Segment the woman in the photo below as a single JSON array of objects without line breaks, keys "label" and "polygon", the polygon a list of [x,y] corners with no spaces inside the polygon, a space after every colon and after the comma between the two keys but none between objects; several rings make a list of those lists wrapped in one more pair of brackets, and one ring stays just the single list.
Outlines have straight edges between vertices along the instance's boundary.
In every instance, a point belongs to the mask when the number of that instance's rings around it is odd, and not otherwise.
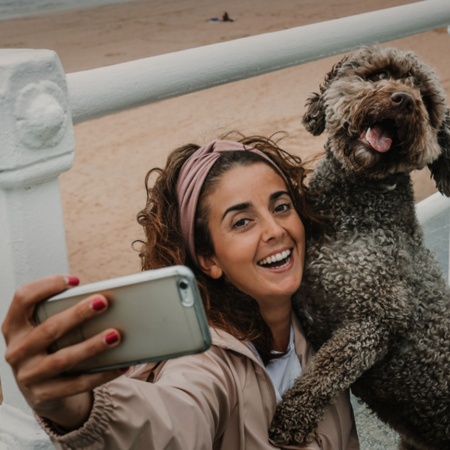
[{"label": "woman", "polygon": [[[316,232],[316,222],[304,198],[304,170],[299,159],[286,153],[269,139],[247,138],[240,141],[214,141],[205,146],[187,145],[169,155],[165,170],[153,169],[147,176],[158,174],[155,185],[147,190],[147,205],[137,218],[147,236],[141,250],[142,269],[146,270],[174,264],[186,264],[193,269],[197,277],[211,328],[213,344],[208,351],[155,364],[136,365],[124,375],[117,371],[66,377],[59,375],[89,356],[121,344],[118,330],[108,330],[85,342],[48,355],[47,348],[70,328],[107,310],[107,299],[97,294],[35,327],[32,320],[35,304],[79,282],[75,277],[55,276],[31,283],[17,290],[2,328],[7,344],[6,358],[13,368],[20,389],[57,448],[134,449],[183,449],[260,450],[278,448],[269,438],[270,423],[282,394],[304,370],[313,354],[291,309],[291,299],[301,283],[305,252],[305,232]],[[341,394],[327,411],[311,444],[290,448],[346,450],[359,448],[347,391]]]}]

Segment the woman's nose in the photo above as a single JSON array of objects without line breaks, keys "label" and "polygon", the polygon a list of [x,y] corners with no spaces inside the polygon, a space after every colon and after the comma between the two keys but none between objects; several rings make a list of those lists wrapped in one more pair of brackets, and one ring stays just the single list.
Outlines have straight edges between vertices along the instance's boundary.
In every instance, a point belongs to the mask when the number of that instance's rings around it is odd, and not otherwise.
[{"label": "woman's nose", "polygon": [[262,237],[264,241],[268,241],[274,239],[276,239],[283,236],[285,232],[284,228],[281,225],[275,218],[271,217],[264,219],[263,223],[262,232]]}]

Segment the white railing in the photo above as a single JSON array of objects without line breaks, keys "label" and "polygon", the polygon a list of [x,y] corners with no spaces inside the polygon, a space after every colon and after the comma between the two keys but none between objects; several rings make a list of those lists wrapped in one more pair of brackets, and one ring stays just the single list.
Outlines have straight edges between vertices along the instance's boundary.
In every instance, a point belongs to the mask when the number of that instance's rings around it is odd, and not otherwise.
[{"label": "white railing", "polygon": [[436,192],[416,205],[417,216],[423,228],[425,236],[425,244],[436,254],[448,282],[450,281],[450,199]]},{"label": "white railing", "polygon": [[[388,41],[445,26],[450,23],[450,0],[430,0],[398,7],[193,49],[82,72],[65,74],[55,52],[45,50],[0,50],[1,95],[0,110],[0,131],[2,135],[2,146],[0,152],[0,321],[2,321],[15,288],[22,283],[52,273],[69,272],[58,177],[72,166],[74,147],[73,124],[134,107],[282,69],[347,51],[362,45]],[[31,448],[52,448],[37,426],[15,383],[9,366],[0,357],[0,371],[4,400],[0,408],[0,449]],[[449,201],[434,197],[423,204],[440,204],[438,211],[423,219],[424,223],[432,223],[435,217],[441,218],[443,210],[450,210]],[[432,208],[418,205],[419,214]],[[4,354],[4,343],[0,339],[0,355]]]},{"label": "white railing", "polygon": [[259,75],[305,63],[356,48],[362,45],[388,41],[449,25],[450,5],[448,0],[429,0],[397,7],[255,36],[139,60],[91,70],[68,74],[67,79],[74,123],[80,122],[122,110]]}]

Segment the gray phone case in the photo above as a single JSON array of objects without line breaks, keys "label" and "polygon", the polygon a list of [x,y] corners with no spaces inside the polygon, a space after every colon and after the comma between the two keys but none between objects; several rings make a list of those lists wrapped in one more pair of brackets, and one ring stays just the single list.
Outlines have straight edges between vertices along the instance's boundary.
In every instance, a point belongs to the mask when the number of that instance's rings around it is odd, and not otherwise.
[{"label": "gray phone case", "polygon": [[38,305],[35,316],[37,324],[73,305],[78,301],[94,293],[100,293],[108,297],[110,306],[107,311],[72,330],[56,342],[49,351],[54,352],[64,347],[78,343],[108,328],[117,328],[123,336],[120,345],[99,355],[89,358],[69,372],[91,372],[174,358],[188,354],[200,353],[208,349],[212,343],[207,320],[195,278],[191,270],[184,266],[172,266],[165,268],[151,270],[131,275],[93,283],[69,289],[45,301]]}]

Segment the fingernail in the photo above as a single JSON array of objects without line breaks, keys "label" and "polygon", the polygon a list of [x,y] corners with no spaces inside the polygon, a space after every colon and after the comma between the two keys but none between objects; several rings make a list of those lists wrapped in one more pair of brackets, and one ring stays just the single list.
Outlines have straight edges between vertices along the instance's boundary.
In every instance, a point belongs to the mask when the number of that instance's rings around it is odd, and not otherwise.
[{"label": "fingernail", "polygon": [[91,303],[91,308],[95,311],[100,311],[106,308],[106,303],[104,300],[104,299],[97,297]]},{"label": "fingernail", "polygon": [[67,276],[65,277],[66,283],[70,286],[76,286],[78,285],[80,281],[78,277],[72,276]]},{"label": "fingernail", "polygon": [[112,331],[105,336],[105,341],[107,345],[111,345],[115,343],[119,340],[119,336],[117,332],[113,331]]}]

